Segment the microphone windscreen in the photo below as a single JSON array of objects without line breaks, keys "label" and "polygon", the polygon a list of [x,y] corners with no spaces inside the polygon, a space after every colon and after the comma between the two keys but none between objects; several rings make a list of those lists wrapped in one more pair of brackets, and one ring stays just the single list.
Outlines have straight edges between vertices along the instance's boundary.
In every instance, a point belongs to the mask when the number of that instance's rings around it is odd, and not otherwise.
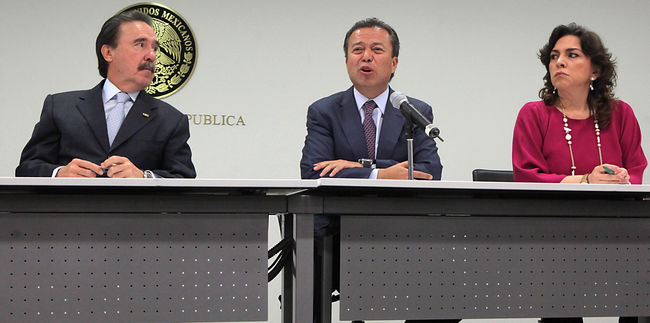
[{"label": "microphone windscreen", "polygon": [[407,96],[402,93],[403,92],[395,91],[390,95],[389,99],[391,103],[395,108],[399,109],[402,103],[404,102],[408,102]]}]

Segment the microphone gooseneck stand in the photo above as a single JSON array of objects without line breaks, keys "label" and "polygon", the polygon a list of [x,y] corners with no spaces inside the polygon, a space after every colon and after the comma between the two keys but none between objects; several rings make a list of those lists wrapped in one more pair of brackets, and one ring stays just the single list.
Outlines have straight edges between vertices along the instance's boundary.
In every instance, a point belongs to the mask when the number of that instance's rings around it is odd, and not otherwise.
[{"label": "microphone gooseneck stand", "polygon": [[413,153],[414,129],[416,125],[420,126],[427,136],[434,140],[434,142],[437,137],[441,142],[444,141],[439,135],[440,131],[437,127],[433,126],[432,121],[428,120],[425,116],[412,105],[408,101],[407,97],[402,92],[395,91],[390,96],[390,101],[392,105],[400,110],[406,121],[405,135],[407,143],[408,165],[408,180],[414,180]]},{"label": "microphone gooseneck stand", "polygon": [[408,167],[408,180],[414,180],[413,157],[413,146],[414,138],[413,140],[414,132],[414,125],[410,117],[405,114],[406,124],[406,128],[405,135],[407,143]]}]

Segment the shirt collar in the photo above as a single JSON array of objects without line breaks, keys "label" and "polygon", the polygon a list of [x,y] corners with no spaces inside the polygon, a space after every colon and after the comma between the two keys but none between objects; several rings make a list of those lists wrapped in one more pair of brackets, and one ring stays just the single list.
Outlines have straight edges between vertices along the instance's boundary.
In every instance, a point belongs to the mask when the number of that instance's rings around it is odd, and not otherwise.
[{"label": "shirt collar", "polygon": [[353,86],[353,91],[358,110],[362,109],[363,104],[372,99],[376,104],[382,115],[384,114],[385,109],[388,98],[389,89],[387,86],[386,90],[374,98],[367,98],[362,94],[355,88]]},{"label": "shirt collar", "polygon": [[[117,93],[122,92],[107,78],[105,81],[102,91],[102,99],[104,104],[105,104],[114,97]],[[140,91],[135,91],[137,92],[131,92],[127,93],[130,97],[133,103],[136,100]]]}]

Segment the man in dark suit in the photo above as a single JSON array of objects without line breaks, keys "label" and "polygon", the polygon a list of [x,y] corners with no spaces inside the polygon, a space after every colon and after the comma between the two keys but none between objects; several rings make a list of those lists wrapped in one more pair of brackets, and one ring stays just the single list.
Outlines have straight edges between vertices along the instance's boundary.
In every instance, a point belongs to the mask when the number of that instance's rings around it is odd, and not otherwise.
[{"label": "man in dark suit", "polygon": [[196,174],[191,158],[191,151],[187,141],[189,137],[189,123],[186,116],[170,105],[152,97],[143,90],[152,82],[158,45],[150,17],[138,11],[128,11],[114,16],[105,22],[97,38],[96,47],[100,75],[105,79],[92,89],[48,95],[45,101],[40,120],[36,125],[31,138],[22,152],[20,163],[16,169],[16,176],[89,177],[105,176],[117,178],[180,177],[194,178]]},{"label": "man in dark suit", "polygon": [[[344,46],[346,67],[353,86],[347,90],[316,101],[308,108],[307,123],[307,134],[302,152],[301,169],[301,178],[338,177],[393,179],[407,179],[407,147],[404,133],[405,119],[399,110],[392,106],[388,99],[392,90],[388,85],[394,74],[398,62],[399,40],[395,31],[385,23],[373,18],[361,21],[354,25],[346,35]],[[441,179],[442,167],[435,142],[429,138],[421,130],[414,133],[414,177],[421,179]],[[409,98],[410,102],[431,120],[433,111],[430,106],[419,100]],[[371,102],[374,111],[369,112],[373,122],[365,118],[364,104]],[[373,137],[374,142],[366,137]]]},{"label": "man in dark suit", "polygon": [[[345,61],[349,77],[354,85],[349,89],[319,100],[309,107],[307,117],[307,132],[300,165],[302,179],[313,179],[324,177],[367,178],[374,179],[408,179],[407,144],[405,136],[405,119],[399,110],[392,106],[388,99],[392,90],[388,85],[397,67],[399,50],[399,39],[392,27],[374,17],[357,22],[347,33],[344,42]],[[322,279],[326,273],[320,271],[328,244],[333,243],[333,290],[338,288],[339,237],[338,218],[316,217],[315,222],[315,281]],[[420,179],[441,179],[442,167],[435,142],[420,129],[415,129],[414,139],[414,177]],[[315,322],[320,322],[319,304],[323,303],[322,297],[328,298],[331,290],[323,290],[318,282],[315,286]],[[410,102],[424,115],[432,121],[432,108],[424,102],[409,97]],[[412,322],[458,322],[458,319],[441,320],[407,321]]]},{"label": "man in dark suit", "polygon": [[[381,124],[375,156],[369,156],[363,127],[355,96],[356,88],[352,87],[347,90],[316,101],[309,107],[307,119],[308,133],[306,137],[301,164],[302,179],[314,179],[325,177],[407,179],[407,146],[404,132],[405,120],[404,116],[386,100],[393,90],[387,87],[384,97],[384,113],[378,111]],[[421,179],[440,179],[442,170],[435,142],[422,131],[414,131],[414,138],[414,177]],[[430,106],[419,100],[409,97],[409,102],[431,121],[432,111]],[[372,162],[362,165],[363,159],[368,159]],[[374,170],[377,174],[371,177]]]}]

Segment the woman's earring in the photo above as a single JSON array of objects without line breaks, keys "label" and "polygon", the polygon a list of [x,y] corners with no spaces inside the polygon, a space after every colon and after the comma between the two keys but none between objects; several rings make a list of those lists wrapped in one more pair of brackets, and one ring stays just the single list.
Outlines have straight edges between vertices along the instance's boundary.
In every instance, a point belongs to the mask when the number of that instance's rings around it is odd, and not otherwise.
[{"label": "woman's earring", "polygon": [[591,79],[591,82],[589,86],[590,90],[592,91],[594,90],[593,83],[595,80],[595,79],[593,76]]},{"label": "woman's earring", "polygon": [[553,87],[553,92],[552,90],[553,94],[557,94],[557,88]]}]

